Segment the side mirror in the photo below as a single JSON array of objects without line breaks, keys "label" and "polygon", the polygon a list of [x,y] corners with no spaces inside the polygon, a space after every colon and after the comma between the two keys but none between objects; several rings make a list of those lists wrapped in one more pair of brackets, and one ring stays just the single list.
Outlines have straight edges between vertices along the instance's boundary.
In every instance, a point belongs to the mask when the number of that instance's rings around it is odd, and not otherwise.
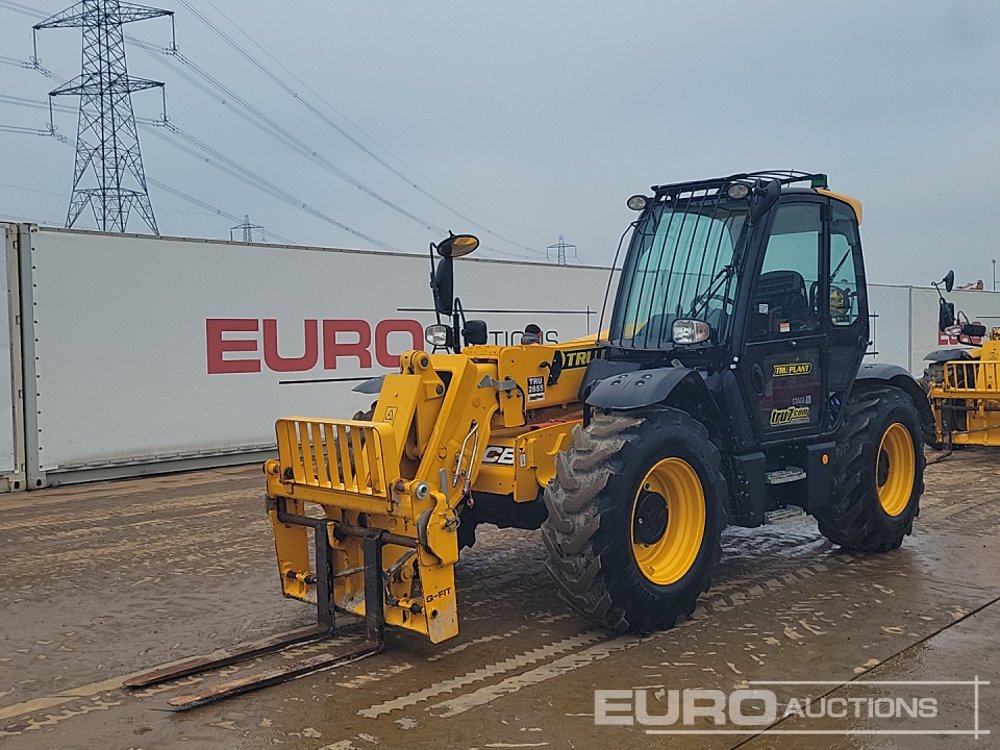
[{"label": "side mirror", "polygon": [[[475,235],[467,234],[461,234],[457,235],[450,233],[448,237],[436,244],[431,245],[431,258],[432,270],[431,283],[436,311],[440,314],[450,316],[454,311],[454,282],[453,263],[455,258],[461,257],[472,253],[479,247],[480,241]],[[435,251],[441,259],[435,268],[433,256]]]},{"label": "side mirror", "polygon": [[952,292],[954,287],[955,275],[953,270],[950,270],[946,275],[943,280],[944,285],[947,292]]},{"label": "side mirror", "polygon": [[441,314],[449,316],[453,314],[454,300],[454,288],[453,257],[444,257],[437,265],[432,277],[432,289],[436,311]]},{"label": "side mirror", "polygon": [[759,179],[753,189],[750,200],[749,209],[750,218],[755,221],[762,217],[779,199],[781,191],[780,183],[776,180],[766,181]]},{"label": "side mirror", "polygon": [[947,329],[955,325],[955,311],[954,304],[946,301],[943,297],[939,299],[939,330],[942,332],[947,332]]},{"label": "side mirror", "polygon": [[467,320],[462,330],[463,338],[466,346],[472,346],[485,345],[488,340],[488,331],[486,322],[482,320]]}]

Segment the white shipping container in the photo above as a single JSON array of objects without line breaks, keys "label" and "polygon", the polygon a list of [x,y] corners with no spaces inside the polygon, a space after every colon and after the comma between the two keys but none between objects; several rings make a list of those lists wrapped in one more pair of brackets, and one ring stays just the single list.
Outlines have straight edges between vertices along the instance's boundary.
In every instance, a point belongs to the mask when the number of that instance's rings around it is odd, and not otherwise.
[{"label": "white shipping container", "polygon": [[[235,243],[2,225],[6,227],[8,305],[0,305],[0,351],[12,364],[0,378],[0,475],[23,487],[24,471],[30,486],[256,460],[273,451],[273,420],[292,414],[347,416],[370,405],[372,397],[350,392],[359,381],[393,370],[402,351],[423,347],[423,327],[432,322],[428,256]],[[597,332],[610,272],[608,268],[533,264],[464,258],[455,261],[456,292],[466,301],[468,317],[487,320],[492,344],[517,343],[527,323],[539,324],[548,340],[561,341]],[[869,360],[902,364],[919,377],[928,351],[953,344],[937,333],[937,293],[932,289],[870,284],[872,335]],[[955,291],[948,297],[973,320],[1000,325],[1000,293]]]}]

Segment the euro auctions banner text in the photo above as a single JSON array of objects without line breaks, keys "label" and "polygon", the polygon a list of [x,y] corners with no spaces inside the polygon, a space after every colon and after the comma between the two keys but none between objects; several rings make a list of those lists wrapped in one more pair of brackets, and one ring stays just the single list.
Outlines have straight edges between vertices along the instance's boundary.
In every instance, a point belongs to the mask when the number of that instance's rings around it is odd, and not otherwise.
[{"label": "euro auctions banner text", "polygon": [[[274,419],[293,414],[347,418],[373,400],[349,391],[360,380],[396,369],[400,353],[423,346],[423,328],[432,321],[428,257],[111,235],[61,230],[40,230],[32,233],[38,413],[41,469],[48,471],[200,451],[211,453],[274,444]],[[596,332],[608,277],[605,269],[516,264],[464,258],[456,260],[456,291],[465,303],[468,316],[488,320],[491,344],[517,343],[526,324],[539,324],[547,340],[558,341]]]}]

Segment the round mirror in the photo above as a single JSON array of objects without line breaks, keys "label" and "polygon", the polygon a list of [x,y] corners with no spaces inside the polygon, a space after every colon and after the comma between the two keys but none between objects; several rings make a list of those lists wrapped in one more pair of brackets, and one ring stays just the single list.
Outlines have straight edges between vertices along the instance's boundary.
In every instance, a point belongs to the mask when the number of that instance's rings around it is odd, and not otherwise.
[{"label": "round mirror", "polygon": [[436,246],[437,252],[442,258],[455,258],[464,256],[470,254],[476,250],[480,243],[478,237],[470,234],[461,234],[457,235],[451,235]]}]

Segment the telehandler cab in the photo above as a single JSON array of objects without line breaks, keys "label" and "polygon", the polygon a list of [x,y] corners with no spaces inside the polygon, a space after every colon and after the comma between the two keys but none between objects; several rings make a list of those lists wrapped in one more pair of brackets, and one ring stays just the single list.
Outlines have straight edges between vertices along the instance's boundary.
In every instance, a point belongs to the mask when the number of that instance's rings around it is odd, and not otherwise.
[{"label": "telehandler cab", "polygon": [[170,705],[185,708],[381,651],[385,624],[417,631],[437,643],[459,634],[454,571],[461,547],[473,544],[478,523],[540,529],[559,594],[575,611],[613,631],[668,628],[693,610],[721,555],[721,534],[727,524],[758,527],[772,510],[796,505],[818,518],[820,531],[834,543],[853,550],[880,552],[896,548],[911,531],[923,487],[923,438],[933,429],[930,411],[921,387],[901,366],[861,364],[869,343],[868,301],[859,231],[861,204],[829,190],[824,174],[760,172],[653,187],[651,195],[634,195],[627,204],[637,212],[606,332],[558,345],[485,346],[486,324],[467,320],[452,291],[453,261],[479,244],[471,235],[452,236],[432,248],[432,286],[440,322],[426,331],[435,352],[412,351],[400,357],[400,371],[374,380],[363,389],[379,394],[372,413],[350,420],[290,416],[277,422],[278,459],[266,462],[267,500],[283,593],[317,606],[318,626],[273,641],[176,665],[129,682],[136,688],[332,634],[335,610],[364,618],[366,630],[362,644],[177,698]]}]

